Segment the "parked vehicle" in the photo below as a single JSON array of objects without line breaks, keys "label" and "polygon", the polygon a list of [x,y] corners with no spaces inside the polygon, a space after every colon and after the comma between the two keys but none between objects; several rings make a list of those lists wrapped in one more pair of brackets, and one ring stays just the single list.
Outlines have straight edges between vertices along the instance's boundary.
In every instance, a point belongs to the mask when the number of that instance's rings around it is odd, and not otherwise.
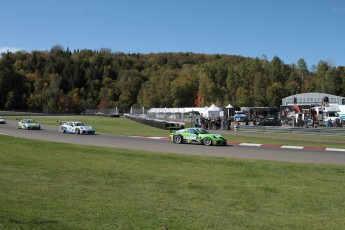
[{"label": "parked vehicle", "polygon": [[262,120],[257,123],[258,126],[281,126],[281,122],[280,119],[277,119],[273,117],[268,117],[270,118],[266,118]]},{"label": "parked vehicle", "polygon": [[338,114],[339,114],[339,116],[343,123],[345,122],[345,105],[338,105],[338,107],[340,111]]},{"label": "parked vehicle", "polygon": [[232,117],[235,121],[239,122],[243,122],[247,120],[247,116],[245,115],[243,111],[235,111],[235,115]]},{"label": "parked vehicle", "polygon": [[319,125],[324,125],[328,122],[337,123],[335,122],[339,119],[340,121],[340,113],[341,111],[338,105],[334,105],[330,104],[329,106],[319,107],[312,107],[311,110],[312,117],[316,117],[318,119]]}]

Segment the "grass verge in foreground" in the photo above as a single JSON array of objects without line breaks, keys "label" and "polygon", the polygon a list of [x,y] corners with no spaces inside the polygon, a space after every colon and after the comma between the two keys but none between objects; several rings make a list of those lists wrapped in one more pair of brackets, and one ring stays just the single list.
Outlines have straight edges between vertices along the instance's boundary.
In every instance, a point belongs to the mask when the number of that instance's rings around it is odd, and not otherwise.
[{"label": "grass verge in foreground", "polygon": [[166,227],[170,229],[275,229],[279,228],[294,229],[343,229],[345,210],[345,167],[321,165],[282,163],[262,161],[186,156],[84,146],[36,141],[5,136],[0,136],[1,149],[0,156],[0,229],[162,229]]}]

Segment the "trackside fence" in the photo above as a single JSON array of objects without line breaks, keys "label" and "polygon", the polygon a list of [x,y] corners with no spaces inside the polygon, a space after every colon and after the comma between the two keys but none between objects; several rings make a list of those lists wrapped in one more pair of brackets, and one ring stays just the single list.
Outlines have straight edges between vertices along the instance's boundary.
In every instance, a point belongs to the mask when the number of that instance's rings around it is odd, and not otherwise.
[{"label": "trackside fence", "polygon": [[252,126],[240,125],[240,126],[239,130],[245,132],[268,132],[281,133],[300,134],[304,134],[325,135],[345,136],[345,129],[342,128],[328,127],[309,128],[293,127],[287,126],[289,127],[280,126],[282,127],[276,126]]}]

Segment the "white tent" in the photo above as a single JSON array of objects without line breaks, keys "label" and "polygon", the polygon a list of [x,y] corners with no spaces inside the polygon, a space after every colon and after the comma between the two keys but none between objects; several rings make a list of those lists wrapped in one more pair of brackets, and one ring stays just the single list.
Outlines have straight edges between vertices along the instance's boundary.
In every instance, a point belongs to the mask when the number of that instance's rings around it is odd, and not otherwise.
[{"label": "white tent", "polygon": [[234,107],[230,104],[229,103],[226,107],[227,111],[227,116],[230,117],[230,115],[234,114],[233,113],[233,111]]},{"label": "white tent", "polygon": [[230,104],[229,104],[225,107],[228,109],[230,109],[235,108]]},{"label": "white tent", "polygon": [[213,104],[211,104],[213,105],[203,111],[203,116],[206,117],[211,118],[220,116],[220,108]]}]

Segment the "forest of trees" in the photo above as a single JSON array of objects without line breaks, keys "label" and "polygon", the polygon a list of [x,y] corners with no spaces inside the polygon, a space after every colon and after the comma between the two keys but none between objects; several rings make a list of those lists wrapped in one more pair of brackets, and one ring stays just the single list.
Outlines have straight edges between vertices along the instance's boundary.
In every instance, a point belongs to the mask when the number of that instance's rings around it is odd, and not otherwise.
[{"label": "forest of trees", "polygon": [[329,65],[326,61],[321,61],[315,66],[308,68],[304,59],[298,60],[296,64],[286,64],[276,56],[271,60],[230,55],[215,55],[188,53],[125,54],[118,52],[114,53],[107,49],[102,49],[95,51],[86,49],[71,51],[55,44],[50,51],[34,51],[30,53],[22,51],[2,53],[0,57],[0,110],[20,110],[55,113],[80,113],[86,109],[119,108],[120,112],[128,112],[132,106],[149,108],[156,107],[184,107],[209,106],[213,103],[219,106],[225,106],[229,103],[237,107],[246,106],[270,106],[279,107],[283,98],[297,93],[314,92],[326,93],[345,97],[345,66],[334,67]]}]

